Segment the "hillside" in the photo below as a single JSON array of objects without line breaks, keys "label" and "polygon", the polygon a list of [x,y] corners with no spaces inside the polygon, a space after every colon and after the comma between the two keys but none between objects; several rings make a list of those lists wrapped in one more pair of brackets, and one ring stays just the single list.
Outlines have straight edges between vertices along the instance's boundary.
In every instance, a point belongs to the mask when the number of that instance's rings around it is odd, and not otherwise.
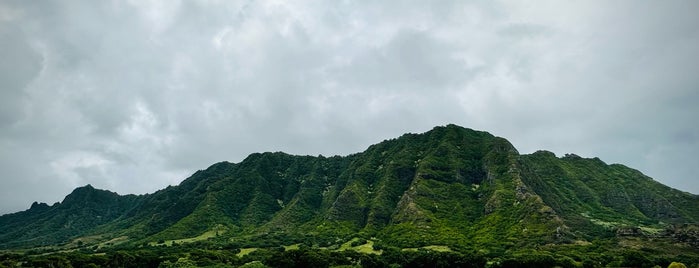
[{"label": "hillside", "polygon": [[61,202],[50,206],[36,203],[27,211],[0,216],[0,249],[47,247],[58,249],[165,244],[169,241],[208,243],[238,247],[269,247],[301,243],[319,247],[334,248],[354,239],[369,239],[377,249],[384,247],[413,248],[436,246],[474,250],[487,254],[497,254],[520,249],[580,247],[595,245],[599,251],[610,248],[648,249],[660,254],[683,252],[696,255],[699,245],[694,225],[699,221],[699,197],[667,187],[633,169],[617,164],[608,165],[599,159],[585,159],[572,154],[559,157],[544,151],[522,156],[506,139],[449,124],[421,134],[408,134],[370,146],[366,151],[352,155],[328,157],[296,156],[280,153],[255,153],[239,163],[220,162],[195,173],[180,184],[150,194],[124,196],[87,186],[76,189]]}]

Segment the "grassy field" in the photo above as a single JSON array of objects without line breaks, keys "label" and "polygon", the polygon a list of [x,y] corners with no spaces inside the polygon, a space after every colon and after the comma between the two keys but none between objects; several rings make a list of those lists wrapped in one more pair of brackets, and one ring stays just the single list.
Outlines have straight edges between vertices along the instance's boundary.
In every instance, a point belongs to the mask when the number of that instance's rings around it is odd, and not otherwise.
[{"label": "grassy field", "polygon": [[377,254],[379,255],[383,252],[379,250],[374,250],[373,247],[374,242],[370,240],[369,240],[364,244],[353,247],[352,246],[351,244],[356,241],[357,241],[361,240],[358,238],[353,238],[353,239],[341,245],[339,249],[336,251],[353,250],[361,253],[372,254]]},{"label": "grassy field", "polygon": [[[453,251],[447,246],[435,245],[431,245],[429,246],[422,247],[420,248],[425,249],[438,252],[449,252]],[[417,251],[419,248],[404,248],[403,251]]]},{"label": "grassy field", "polygon": [[126,236],[119,236],[121,237],[117,237],[105,242],[98,244],[99,248],[105,247],[106,246],[110,246],[126,242],[130,239]]},{"label": "grassy field", "polygon": [[222,234],[226,232],[226,230],[222,228],[217,227],[213,229],[203,233],[200,235],[195,237],[187,238],[172,240],[167,240],[162,243],[153,242],[147,243],[151,246],[165,245],[166,246],[172,246],[173,243],[181,244],[184,243],[188,243],[205,240],[215,237]]},{"label": "grassy field", "polygon": [[235,254],[239,257],[242,257],[255,251],[259,249],[257,248],[242,248],[238,254]]},{"label": "grassy field", "polygon": [[300,248],[300,244],[291,244],[293,245],[284,246],[285,250],[298,250]]}]

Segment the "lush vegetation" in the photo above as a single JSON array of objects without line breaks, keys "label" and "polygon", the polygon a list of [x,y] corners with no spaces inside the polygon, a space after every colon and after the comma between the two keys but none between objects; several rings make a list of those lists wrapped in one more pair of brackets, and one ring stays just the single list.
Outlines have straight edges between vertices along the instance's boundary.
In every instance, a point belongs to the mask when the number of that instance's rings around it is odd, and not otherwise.
[{"label": "lush vegetation", "polygon": [[36,254],[29,252],[22,254],[0,254],[0,267],[229,267],[699,267],[699,256],[681,256],[669,258],[640,250],[622,250],[614,251],[586,250],[579,248],[557,248],[521,250],[495,255],[475,251],[433,250],[426,248],[411,249],[385,248],[381,250],[381,254],[359,252],[352,250],[332,250],[302,245],[298,248],[288,249],[283,247],[257,248],[243,253],[240,249],[213,248],[204,244],[182,244],[168,247],[152,247],[133,249],[113,249],[95,252],[84,250],[46,254]]},{"label": "lush vegetation", "polygon": [[667,187],[632,169],[619,165],[608,165],[598,159],[586,159],[571,154],[559,158],[547,151],[522,156],[507,140],[486,133],[449,125],[421,134],[408,134],[370,146],[366,151],[345,157],[295,156],[282,153],[255,153],[240,163],[221,162],[197,172],[177,186],[171,186],[152,194],[124,196],[87,186],[76,189],[61,202],[51,205],[35,203],[29,210],[0,217],[0,249],[6,250],[1,265],[86,267],[91,263],[100,266],[162,266],[166,267],[263,265],[277,267],[306,265],[321,266],[405,266],[494,267],[533,266],[590,267],[607,266],[666,267],[673,261],[696,265],[699,252],[699,197]]}]

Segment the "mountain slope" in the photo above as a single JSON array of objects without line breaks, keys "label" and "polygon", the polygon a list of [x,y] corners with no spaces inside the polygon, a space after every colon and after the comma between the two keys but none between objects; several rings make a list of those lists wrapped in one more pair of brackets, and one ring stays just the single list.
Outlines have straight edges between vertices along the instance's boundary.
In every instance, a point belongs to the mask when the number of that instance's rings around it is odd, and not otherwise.
[{"label": "mountain slope", "polygon": [[523,173],[524,181],[570,224],[584,229],[607,226],[616,228],[626,226],[676,224],[697,222],[699,213],[699,196],[689,194],[664,186],[639,172],[619,164],[607,165],[599,159],[586,159],[570,154],[560,158],[549,152],[540,151],[533,154],[520,156],[520,164],[526,169]]},{"label": "mountain slope", "polygon": [[42,245],[51,245],[66,242],[69,238],[84,235],[98,226],[110,223],[123,215],[137,203],[141,197],[132,195],[120,196],[115,193],[103,190],[94,189],[90,184],[83,187],[77,188],[60,203],[49,206],[43,203],[34,203],[29,210],[12,214],[5,215],[0,217],[0,240],[5,248],[27,245],[37,246]]},{"label": "mountain slope", "polygon": [[[121,196],[89,186],[78,188],[62,202],[53,205],[35,204],[27,211],[0,216],[0,248],[32,247],[65,243],[77,240],[100,243],[117,238],[124,243],[137,245],[165,240],[201,237],[216,230],[212,242],[242,246],[274,246],[308,242],[321,246],[336,246],[354,237],[374,238],[380,244],[407,248],[434,245],[487,249],[496,251],[553,244],[584,243],[598,239],[616,239],[623,235],[665,237],[669,240],[682,224],[696,224],[699,219],[699,197],[666,187],[635,170],[619,165],[608,165],[598,159],[584,159],[571,154],[560,158],[546,151],[522,156],[506,139],[449,124],[421,134],[408,134],[370,146],[366,151],[343,157],[327,157],[295,156],[282,153],[255,153],[239,163],[220,162],[194,174],[179,185],[141,196]],[[685,235],[680,243],[692,243],[694,237]]]}]

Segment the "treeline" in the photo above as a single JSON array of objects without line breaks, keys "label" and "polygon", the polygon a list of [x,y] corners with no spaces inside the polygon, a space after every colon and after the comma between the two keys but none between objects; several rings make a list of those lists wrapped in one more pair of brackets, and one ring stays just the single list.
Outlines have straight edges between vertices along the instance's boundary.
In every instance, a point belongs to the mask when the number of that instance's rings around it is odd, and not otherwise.
[{"label": "treeline", "polygon": [[103,254],[89,254],[77,252],[30,256],[26,255],[8,254],[0,256],[0,267],[53,267],[57,268],[78,267],[239,267],[333,267],[339,266],[352,267],[485,267],[486,259],[481,256],[452,252],[436,252],[424,250],[412,251],[388,250],[381,255],[360,253],[353,251],[335,251],[305,248],[290,250],[285,250],[281,247],[275,248],[258,249],[241,257],[237,256],[238,250],[201,250],[179,251],[169,248],[160,250],[156,249],[149,249],[126,251],[116,251]]},{"label": "treeline", "polygon": [[[58,268],[77,267],[242,267],[373,267],[517,267],[699,267],[699,261],[696,257],[678,256],[671,259],[662,257],[649,257],[638,251],[627,251],[617,254],[586,256],[567,256],[545,251],[526,251],[494,257],[474,252],[440,252],[423,249],[413,250],[402,250],[395,248],[385,248],[380,255],[362,253],[350,250],[344,251],[336,251],[302,246],[298,249],[286,250],[282,247],[260,248],[240,257],[240,249],[199,249],[188,247],[153,247],[129,250],[120,250],[98,253],[83,252],[78,251],[36,255],[24,254],[0,254],[0,268],[11,267],[49,267]],[[689,264],[685,266],[679,262]]]}]

